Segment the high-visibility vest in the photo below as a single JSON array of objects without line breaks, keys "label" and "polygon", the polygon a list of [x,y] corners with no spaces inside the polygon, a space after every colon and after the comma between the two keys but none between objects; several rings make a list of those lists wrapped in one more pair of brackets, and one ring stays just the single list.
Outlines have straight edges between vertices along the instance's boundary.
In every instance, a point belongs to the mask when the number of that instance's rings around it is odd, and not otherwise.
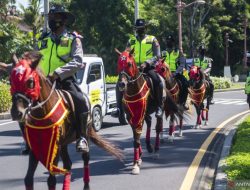
[{"label": "high-visibility vest", "polygon": [[250,77],[247,77],[247,79],[245,85],[245,94],[250,94]]},{"label": "high-visibility vest", "polygon": [[195,58],[194,61],[194,65],[200,67],[204,70],[208,68],[209,60],[210,62],[209,58],[205,57],[204,58],[201,62],[200,58]]},{"label": "high-visibility vest", "polygon": [[131,49],[134,49],[135,57],[134,56],[137,65],[139,66],[147,60],[153,57],[153,42],[155,38],[154,36],[148,35],[141,41],[137,40],[138,39],[134,36],[130,38],[129,42]]},{"label": "high-visibility vest", "polygon": [[72,43],[74,39],[74,35],[68,35],[66,36],[62,36],[60,39],[60,43],[57,45],[49,36],[42,39],[38,42],[38,46],[39,50],[43,56],[39,64],[40,69],[42,70],[45,75],[46,76],[53,73],[56,69],[62,66],[63,66],[72,59],[70,56]]},{"label": "high-visibility vest", "polygon": [[170,53],[168,51],[164,51],[164,55],[161,56],[164,57],[166,61],[167,64],[169,65],[171,72],[175,72],[177,69],[177,64],[176,62],[179,56],[179,51],[172,50]]}]

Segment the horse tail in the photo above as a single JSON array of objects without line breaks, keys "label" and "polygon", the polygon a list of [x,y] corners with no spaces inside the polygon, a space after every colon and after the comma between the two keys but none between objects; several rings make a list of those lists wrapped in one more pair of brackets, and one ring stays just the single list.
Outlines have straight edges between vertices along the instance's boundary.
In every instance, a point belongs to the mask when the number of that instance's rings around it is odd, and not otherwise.
[{"label": "horse tail", "polygon": [[183,116],[184,110],[181,106],[177,105],[177,104],[172,97],[169,91],[166,91],[166,96],[165,107],[166,105],[165,112],[166,110],[169,114],[173,114],[174,116],[175,121],[176,119],[176,115],[179,119],[183,119]]},{"label": "horse tail", "polygon": [[91,141],[98,146],[102,148],[106,151],[110,153],[110,154],[114,156],[121,161],[123,161],[124,157],[123,152],[122,154],[122,150],[112,143],[108,141],[96,133],[92,126],[91,125],[88,129],[88,134]]}]

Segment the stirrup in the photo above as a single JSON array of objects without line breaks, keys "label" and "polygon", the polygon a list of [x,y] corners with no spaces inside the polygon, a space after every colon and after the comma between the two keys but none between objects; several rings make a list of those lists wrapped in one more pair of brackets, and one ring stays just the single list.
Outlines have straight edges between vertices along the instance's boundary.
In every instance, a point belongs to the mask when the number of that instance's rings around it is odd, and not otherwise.
[{"label": "stirrup", "polygon": [[81,138],[77,140],[76,145],[76,150],[77,152],[81,152],[88,153],[89,152],[89,148],[87,140],[85,138],[81,137]]}]

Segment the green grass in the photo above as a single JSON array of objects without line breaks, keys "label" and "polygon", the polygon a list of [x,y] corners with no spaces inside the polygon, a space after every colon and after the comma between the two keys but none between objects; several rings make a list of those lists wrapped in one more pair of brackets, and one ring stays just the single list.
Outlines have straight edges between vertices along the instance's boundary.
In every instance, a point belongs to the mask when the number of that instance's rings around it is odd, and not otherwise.
[{"label": "green grass", "polygon": [[230,180],[249,180],[250,178],[250,116],[248,116],[239,126],[233,140],[233,143],[230,154],[226,159],[227,167],[226,165],[225,171],[227,175]]}]

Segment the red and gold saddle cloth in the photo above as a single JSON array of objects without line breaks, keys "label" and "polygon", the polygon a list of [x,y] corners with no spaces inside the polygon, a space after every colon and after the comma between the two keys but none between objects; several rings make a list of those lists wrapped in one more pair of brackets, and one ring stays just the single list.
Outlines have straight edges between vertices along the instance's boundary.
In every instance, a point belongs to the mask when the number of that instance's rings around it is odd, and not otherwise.
[{"label": "red and gold saddle cloth", "polygon": [[67,170],[58,167],[54,165],[54,161],[56,154],[58,150],[58,146],[60,134],[60,129],[63,124],[65,119],[68,114],[68,110],[65,107],[61,98],[60,98],[52,110],[43,118],[36,118],[33,116],[29,115],[26,122],[25,131],[25,137],[29,145],[37,160],[39,160],[48,170],[52,174],[64,174],[68,172]]},{"label": "red and gold saddle cloth", "polygon": [[189,88],[189,92],[191,96],[191,99],[194,104],[199,106],[203,101],[204,97],[205,97],[206,85],[203,83],[199,89]]},{"label": "red and gold saddle cloth", "polygon": [[146,82],[147,81],[145,81],[138,93],[134,95],[130,96],[126,94],[124,94],[123,101],[125,104],[129,112],[130,116],[131,116],[129,122],[132,127],[141,126],[143,123],[144,118],[146,110],[147,104],[147,100],[150,90]]}]

